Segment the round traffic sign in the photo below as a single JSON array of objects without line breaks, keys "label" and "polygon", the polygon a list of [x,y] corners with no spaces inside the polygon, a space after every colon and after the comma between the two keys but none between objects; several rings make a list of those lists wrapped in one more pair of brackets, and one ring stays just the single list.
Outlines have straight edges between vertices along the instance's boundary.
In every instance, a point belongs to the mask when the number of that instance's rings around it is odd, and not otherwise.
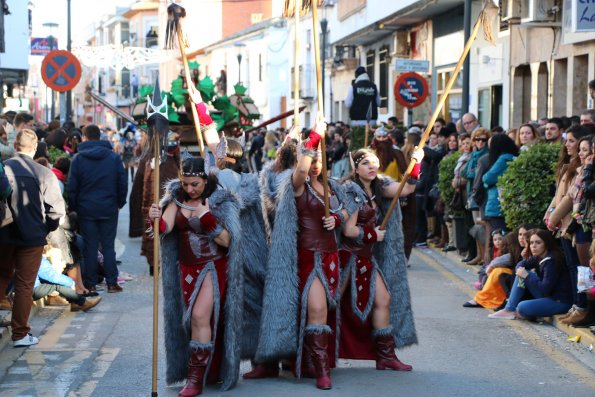
[{"label": "round traffic sign", "polygon": [[53,50],[44,57],[41,68],[42,77],[47,86],[56,91],[61,92],[67,92],[74,88],[80,80],[81,76],[81,65],[77,58],[70,52],[62,50]]},{"label": "round traffic sign", "polygon": [[413,72],[408,72],[400,75],[397,79],[394,85],[394,95],[397,102],[406,107],[411,108],[421,105],[428,96],[428,86],[425,78],[417,73]]}]

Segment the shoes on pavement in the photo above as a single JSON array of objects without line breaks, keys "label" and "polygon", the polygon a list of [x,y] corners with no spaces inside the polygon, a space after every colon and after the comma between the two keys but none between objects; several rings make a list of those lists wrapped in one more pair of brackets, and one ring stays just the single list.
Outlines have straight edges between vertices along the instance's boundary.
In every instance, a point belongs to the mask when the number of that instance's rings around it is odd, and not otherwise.
[{"label": "shoes on pavement", "polygon": [[416,247],[427,247],[428,245],[426,241],[417,241],[419,242],[415,242],[414,245]]},{"label": "shoes on pavement", "polygon": [[96,306],[102,299],[101,297],[97,296],[95,297],[88,297],[86,298],[84,303],[81,305],[75,303],[71,303],[71,312],[83,311],[85,312]]},{"label": "shoes on pavement", "polygon": [[443,249],[442,247],[442,251],[445,252],[455,251],[456,249],[457,248],[451,245],[446,245]]},{"label": "shoes on pavement", "polygon": [[576,305],[573,305],[566,314],[562,315],[559,318],[558,316],[558,320],[563,320],[567,318],[573,314],[573,313],[576,309]]},{"label": "shoes on pavement", "polygon": [[120,271],[119,274],[119,278],[121,278],[125,281],[130,281],[134,280],[134,277],[130,274],[126,272],[122,271]]},{"label": "shoes on pavement", "polygon": [[467,261],[466,264],[472,266],[482,265],[482,260],[479,256],[469,261]]},{"label": "shoes on pavement", "polygon": [[46,297],[46,305],[49,306],[67,306],[69,303],[66,299],[59,295],[54,296],[50,295]]},{"label": "shoes on pavement", "polygon": [[476,302],[472,300],[470,301],[468,301],[463,304],[463,307],[476,308],[483,308],[483,306]]},{"label": "shoes on pavement", "polygon": [[574,325],[578,324],[582,322],[587,318],[588,314],[588,310],[576,307],[574,311],[567,317],[562,320],[561,321],[562,324],[570,325]]},{"label": "shoes on pavement", "polygon": [[108,285],[108,293],[115,293],[122,292],[123,290],[123,289],[120,285],[116,284],[112,285]]},{"label": "shoes on pavement", "polygon": [[1,299],[0,300],[0,310],[3,310],[12,311],[12,306],[10,300],[6,297]]},{"label": "shoes on pavement", "polygon": [[461,263],[462,262],[466,263],[471,261],[475,258],[469,256],[468,254],[465,258],[461,259]]},{"label": "shoes on pavement", "polygon": [[516,317],[516,312],[512,311],[509,311],[505,309],[503,309],[499,311],[492,314],[488,315],[489,318],[495,319],[499,319],[514,320]]},{"label": "shoes on pavement", "polygon": [[13,341],[13,346],[16,347],[24,347],[34,345],[39,343],[39,339],[38,338],[31,335],[32,334],[27,334],[23,339]]},{"label": "shoes on pavement", "polygon": [[122,284],[126,282],[127,281],[123,278],[119,276],[117,278],[117,282],[118,284]]}]

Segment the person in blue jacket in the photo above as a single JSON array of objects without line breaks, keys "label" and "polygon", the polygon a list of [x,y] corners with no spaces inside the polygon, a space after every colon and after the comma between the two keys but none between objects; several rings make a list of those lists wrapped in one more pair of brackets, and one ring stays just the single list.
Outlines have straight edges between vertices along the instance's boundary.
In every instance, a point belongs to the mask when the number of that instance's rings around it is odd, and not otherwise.
[{"label": "person in blue jacket", "polygon": [[487,192],[487,197],[484,210],[484,215],[489,221],[491,230],[501,229],[506,231],[506,226],[503,214],[501,210],[498,187],[497,186],[498,178],[505,173],[511,161],[515,159],[518,154],[518,149],[514,141],[505,134],[496,134],[489,140],[489,168],[483,175],[482,180]]},{"label": "person in blue jacket", "polygon": [[[101,296],[87,297],[75,293],[75,283],[73,279],[56,271],[44,253],[42,258],[39,270],[35,281],[33,293],[33,299],[36,300],[46,297],[53,292],[57,292],[71,304],[71,311],[87,311],[96,306],[101,300]],[[49,246],[45,246],[46,253],[47,253]]]},{"label": "person in blue jacket", "polygon": [[[557,246],[550,232],[542,229],[534,229],[529,232],[529,245],[524,250],[522,255],[525,259],[518,263],[516,267],[516,274],[507,304],[505,308],[488,316],[495,319],[534,319],[538,317],[546,317],[567,312],[572,305],[573,299],[569,273],[565,267],[564,256]],[[532,298],[521,302],[527,290]]]},{"label": "person in blue jacket", "polygon": [[80,231],[84,241],[84,260],[82,269],[84,286],[91,292],[96,292],[97,276],[97,253],[100,242],[104,258],[104,268],[108,292],[119,292],[123,289],[117,284],[118,270],[116,266],[115,242],[118,220],[118,212],[126,203],[128,183],[127,178],[120,156],[113,151],[109,142],[100,140],[101,133],[97,125],[87,125],[83,132],[83,141],[78,147],[78,154],[72,159],[67,186],[69,205],[69,209],[77,213],[79,221]]}]

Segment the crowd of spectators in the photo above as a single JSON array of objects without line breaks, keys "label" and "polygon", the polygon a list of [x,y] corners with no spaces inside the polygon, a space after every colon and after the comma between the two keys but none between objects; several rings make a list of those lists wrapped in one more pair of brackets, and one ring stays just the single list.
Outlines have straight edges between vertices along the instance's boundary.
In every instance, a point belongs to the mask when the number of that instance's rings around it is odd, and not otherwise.
[{"label": "crowd of spectators", "polygon": [[55,120],[48,125],[36,123],[30,114],[9,112],[0,116],[0,235],[0,310],[12,310],[11,321],[0,326],[11,326],[14,347],[37,344],[39,339],[30,334],[28,321],[33,299],[45,299],[48,305],[69,306],[72,311],[87,311],[100,303],[99,291],[122,292],[121,284],[132,277],[117,270],[114,247],[118,213],[126,201],[128,186],[125,166],[134,177],[135,160],[138,150],[136,132],[130,125],[119,132],[108,129],[102,131],[94,124],[79,129],[70,121],[61,125]]}]

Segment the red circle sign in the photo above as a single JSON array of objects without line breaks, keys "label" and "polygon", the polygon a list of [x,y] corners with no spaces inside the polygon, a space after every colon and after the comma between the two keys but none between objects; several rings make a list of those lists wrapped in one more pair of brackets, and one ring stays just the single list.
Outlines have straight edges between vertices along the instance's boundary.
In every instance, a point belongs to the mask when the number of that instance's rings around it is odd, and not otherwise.
[{"label": "red circle sign", "polygon": [[397,102],[406,107],[411,108],[419,106],[424,102],[428,95],[428,86],[425,78],[417,73],[413,72],[408,72],[400,75],[397,79],[394,85],[394,95]]},{"label": "red circle sign", "polygon": [[56,91],[61,92],[66,92],[71,90],[79,83],[81,76],[81,65],[77,58],[70,52],[62,50],[53,50],[45,56],[41,66],[42,77],[47,86]]}]

